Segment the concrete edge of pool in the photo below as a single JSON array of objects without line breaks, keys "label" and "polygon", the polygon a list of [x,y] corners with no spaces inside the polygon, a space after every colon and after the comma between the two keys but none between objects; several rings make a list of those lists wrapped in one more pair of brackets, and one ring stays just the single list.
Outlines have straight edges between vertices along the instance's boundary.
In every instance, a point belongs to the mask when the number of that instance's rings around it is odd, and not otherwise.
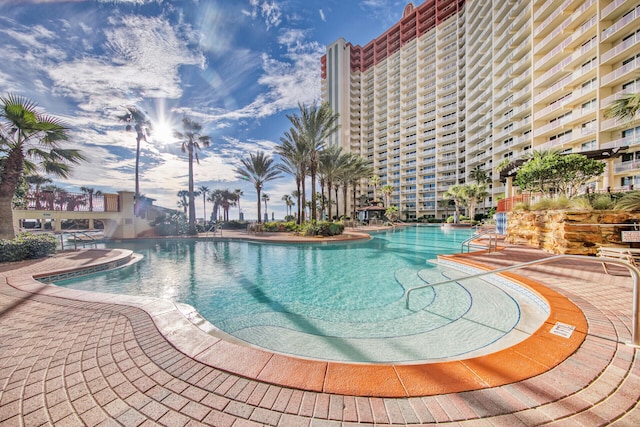
[{"label": "concrete edge of pool", "polygon": [[[28,273],[7,277],[7,283],[23,291],[61,298],[88,302],[126,305],[140,308],[149,314],[158,330],[176,349],[202,363],[233,374],[280,386],[310,391],[346,395],[378,397],[415,397],[483,389],[513,383],[538,375],[555,367],[576,351],[586,337],[587,321],[580,309],[565,297],[539,283],[515,274],[505,273],[510,279],[527,287],[540,295],[550,304],[550,315],[544,324],[527,339],[513,346],[488,355],[457,361],[422,364],[376,365],[313,361],[274,353],[237,344],[209,335],[198,327],[180,311],[174,303],[163,299],[79,291],[43,284],[37,281]],[[58,274],[72,274],[76,271],[123,263],[132,256],[131,251],[111,250],[98,257],[86,257],[86,262],[75,261],[76,266],[37,274],[37,277]],[[557,321],[576,327],[574,333],[568,338],[549,333]],[[471,262],[462,255],[449,255],[442,258],[484,269],[483,265]],[[83,257],[80,251],[76,258]]]}]

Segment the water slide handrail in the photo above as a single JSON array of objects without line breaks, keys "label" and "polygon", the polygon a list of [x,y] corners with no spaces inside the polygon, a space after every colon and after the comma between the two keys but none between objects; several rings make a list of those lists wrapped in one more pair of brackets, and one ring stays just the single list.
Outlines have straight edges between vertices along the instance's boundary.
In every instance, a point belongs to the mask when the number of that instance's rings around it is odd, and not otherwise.
[{"label": "water slide handrail", "polygon": [[414,291],[434,286],[458,282],[464,280],[477,278],[499,273],[516,270],[534,265],[545,264],[561,260],[570,260],[594,262],[601,263],[605,260],[607,264],[616,264],[627,268],[631,274],[633,281],[632,323],[631,327],[632,333],[632,340],[631,344],[635,346],[640,346],[640,319],[639,315],[640,301],[640,293],[639,289],[640,275],[640,270],[636,267],[626,262],[616,258],[602,257],[597,258],[579,255],[568,255],[557,255],[552,257],[530,261],[514,265],[471,275],[460,278],[452,279],[430,284],[427,284],[409,289],[405,292],[406,304],[406,308],[409,309],[410,295]]}]

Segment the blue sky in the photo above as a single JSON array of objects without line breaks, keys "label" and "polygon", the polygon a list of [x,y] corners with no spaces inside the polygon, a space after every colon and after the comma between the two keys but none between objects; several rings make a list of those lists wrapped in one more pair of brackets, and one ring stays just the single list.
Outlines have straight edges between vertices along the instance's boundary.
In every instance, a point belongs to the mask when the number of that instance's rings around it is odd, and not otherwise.
[{"label": "blue sky", "polygon": [[[211,136],[212,144],[199,153],[200,164],[194,166],[196,186],[204,185],[212,189],[243,189],[241,205],[247,219],[256,219],[256,195],[250,183],[238,180],[233,170],[248,153],[260,150],[271,152],[290,125],[285,115],[296,112],[298,103],[309,103],[320,99],[320,59],[327,45],[341,37],[355,44],[364,45],[385,31],[400,18],[406,2],[390,0],[188,0],[181,1],[154,0],[0,0],[0,45],[3,51],[0,63],[0,94],[17,94],[33,100],[46,112],[62,119],[72,127],[70,146],[81,149],[90,161],[76,167],[70,179],[55,182],[71,191],[79,191],[80,186],[89,186],[104,192],[134,189],[135,135],[127,132],[117,118],[128,104],[145,110],[154,125],[150,142],[143,145],[141,153],[140,192],[162,206],[176,208],[177,192],[187,188],[187,160],[172,135],[184,115],[204,125],[203,134]],[[286,175],[267,184],[264,191],[270,195],[269,210],[282,219],[286,211],[281,196],[295,190],[294,179]],[[238,217],[238,209],[231,209],[232,220]],[[198,216],[202,216],[202,202],[197,203]]]}]

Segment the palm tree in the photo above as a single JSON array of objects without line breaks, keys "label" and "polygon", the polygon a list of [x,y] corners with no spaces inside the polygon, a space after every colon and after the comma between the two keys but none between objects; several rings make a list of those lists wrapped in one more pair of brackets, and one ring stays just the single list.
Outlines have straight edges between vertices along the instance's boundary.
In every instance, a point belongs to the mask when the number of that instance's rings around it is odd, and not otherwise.
[{"label": "palm tree", "polygon": [[217,221],[219,217],[218,213],[223,199],[223,191],[218,189],[217,189],[213,191],[212,191],[209,196],[207,200],[211,202],[212,202],[213,206],[212,216],[214,221]]},{"label": "palm tree", "polygon": [[25,177],[26,180],[29,185],[34,185],[35,187],[33,196],[35,200],[35,209],[41,209],[40,190],[41,185],[44,184],[50,183],[53,181],[49,178],[39,175],[35,174],[33,175],[29,175]]},{"label": "palm tree", "polygon": [[265,210],[265,214],[267,217],[268,219],[268,204],[267,204],[270,199],[270,197],[267,193],[263,193],[261,197],[261,198],[264,203]]},{"label": "palm tree", "polygon": [[93,211],[93,199],[94,195],[97,196],[101,196],[102,192],[99,190],[97,191],[93,188],[82,186],[80,190],[88,196],[89,207],[89,211]]},{"label": "palm tree", "polygon": [[180,198],[177,204],[179,208],[180,207],[183,208],[185,215],[187,214],[187,210],[189,205],[189,199],[188,201],[189,195],[189,191],[187,190],[180,190],[176,195]]},{"label": "palm tree", "polygon": [[489,194],[487,191],[485,184],[479,184],[476,183],[463,186],[469,214],[469,218],[473,220],[475,216],[475,212],[477,203],[482,202]]},{"label": "palm tree", "polygon": [[131,131],[133,128],[136,132],[136,149],[135,172],[135,183],[134,206],[134,212],[137,216],[140,197],[139,180],[140,147],[140,144],[143,139],[146,143],[150,130],[150,122],[144,113],[132,106],[129,106],[125,108],[126,112],[123,116],[118,116],[119,120],[127,123],[126,128],[127,131]]},{"label": "palm tree", "polygon": [[319,158],[319,153],[324,146],[326,139],[334,133],[338,129],[339,125],[337,122],[339,115],[332,111],[328,103],[324,103],[319,106],[314,102],[311,106],[299,105],[300,114],[287,115],[293,126],[302,139],[307,149],[308,155],[309,173],[311,177],[311,219],[317,219],[316,194],[316,181]]},{"label": "palm tree", "polygon": [[243,197],[243,191],[240,189],[236,189],[235,188],[234,193],[236,196],[237,208],[238,206],[239,212],[239,220],[241,219],[242,209],[241,211],[240,203],[240,199],[242,195]]},{"label": "palm tree", "polygon": [[395,191],[395,189],[392,185],[388,184],[385,184],[381,189],[382,192],[385,199],[385,206],[388,207],[390,206],[390,198],[391,194]]},{"label": "palm tree", "polygon": [[198,192],[203,198],[203,216],[205,224],[207,223],[206,208],[206,202],[207,196],[210,190],[207,186],[202,185],[198,188]]},{"label": "palm tree", "polygon": [[272,158],[267,155],[262,151],[258,151],[256,154],[250,153],[249,158],[241,159],[242,166],[236,168],[235,171],[240,177],[253,183],[257,193],[258,223],[261,223],[261,192],[265,183],[272,180],[280,177],[280,171],[276,166]]},{"label": "palm tree", "polygon": [[342,173],[344,168],[348,166],[350,156],[342,151],[341,147],[337,145],[333,145],[320,152],[320,159],[318,171],[326,183],[328,190],[328,199],[327,197],[328,211],[327,215],[330,221],[332,218],[331,212],[333,203],[332,198],[332,190],[334,182],[338,180]]},{"label": "palm tree", "polygon": [[490,182],[490,178],[486,171],[480,165],[476,165],[469,173],[469,177],[478,184],[487,184]]},{"label": "palm tree", "polygon": [[620,119],[624,121],[633,121],[640,112],[640,93],[625,94],[619,99],[605,109],[604,114],[605,118],[611,118]]},{"label": "palm tree", "polygon": [[5,155],[1,162],[0,175],[0,238],[10,239],[14,238],[12,202],[17,187],[24,174],[31,174],[39,169],[46,173],[66,178],[70,172],[72,164],[76,164],[85,159],[78,149],[60,149],[61,142],[68,140],[68,127],[57,119],[39,112],[35,103],[25,98],[13,94],[6,97],[0,97],[0,147],[4,151]]},{"label": "palm tree", "polygon": [[[372,172],[372,167],[368,165],[365,159],[357,155],[352,154],[350,163],[348,167],[350,171],[350,180],[348,181],[352,186],[353,193],[352,197],[353,205],[353,218],[357,217],[356,204],[356,193],[357,187],[361,180],[366,178],[370,176]],[[346,198],[345,200],[345,207],[346,205]]]},{"label": "palm tree", "polygon": [[456,223],[459,221],[460,211],[460,207],[464,205],[467,201],[467,197],[466,192],[464,186],[459,184],[455,184],[450,187],[444,194],[443,196],[454,201],[455,205],[455,217],[454,219]]},{"label": "palm tree", "polygon": [[183,128],[183,132],[178,131],[174,131],[175,137],[180,140],[181,146],[181,152],[188,152],[189,180],[189,213],[188,218],[189,230],[189,234],[196,234],[195,219],[194,183],[193,174],[193,162],[194,156],[197,163],[199,163],[198,155],[198,151],[201,147],[208,147],[211,141],[210,137],[200,133],[202,129],[202,125],[186,117],[182,119]]},{"label": "palm tree", "polygon": [[381,183],[381,178],[377,175],[372,175],[369,180],[369,184],[373,187],[373,199],[374,205],[377,201],[377,188]]},{"label": "palm tree", "polygon": [[281,199],[285,204],[287,208],[288,217],[289,216],[291,216],[291,208],[293,207],[294,203],[291,195],[287,194],[284,194]]},{"label": "palm tree", "polygon": [[281,138],[281,145],[276,148],[276,152],[281,158],[282,163],[277,166],[279,170],[288,174],[294,176],[296,182],[298,211],[297,220],[300,225],[304,220],[304,208],[306,200],[305,182],[305,178],[309,168],[308,165],[309,152],[302,138],[293,127],[289,131],[285,132],[285,136]]}]

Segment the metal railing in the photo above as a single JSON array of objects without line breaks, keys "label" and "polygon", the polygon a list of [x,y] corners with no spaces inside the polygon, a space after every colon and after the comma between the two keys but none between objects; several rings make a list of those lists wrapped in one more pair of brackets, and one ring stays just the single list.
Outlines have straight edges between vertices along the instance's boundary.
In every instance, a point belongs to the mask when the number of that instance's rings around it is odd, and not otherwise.
[{"label": "metal railing", "polygon": [[[471,247],[475,248],[488,249],[489,253],[497,250],[497,234],[495,228],[490,230],[486,230],[476,233],[462,242],[461,245],[461,252],[464,253],[464,248],[467,247],[467,252],[471,252]],[[484,237],[488,237],[488,244],[474,243],[472,242]]]},{"label": "metal railing", "polygon": [[427,284],[409,289],[405,293],[406,302],[405,307],[410,310],[409,306],[411,293],[417,290],[435,286],[458,282],[463,280],[479,278],[486,276],[515,270],[535,265],[551,263],[562,260],[572,260],[602,263],[604,260],[608,264],[616,264],[627,268],[631,275],[633,282],[632,321],[631,329],[632,333],[632,340],[631,345],[640,346],[640,326],[639,322],[640,294],[639,286],[640,280],[640,270],[634,266],[626,262],[616,258],[602,257],[597,258],[578,255],[557,255],[552,257],[531,261],[467,276],[460,278],[447,280],[431,284]]}]

